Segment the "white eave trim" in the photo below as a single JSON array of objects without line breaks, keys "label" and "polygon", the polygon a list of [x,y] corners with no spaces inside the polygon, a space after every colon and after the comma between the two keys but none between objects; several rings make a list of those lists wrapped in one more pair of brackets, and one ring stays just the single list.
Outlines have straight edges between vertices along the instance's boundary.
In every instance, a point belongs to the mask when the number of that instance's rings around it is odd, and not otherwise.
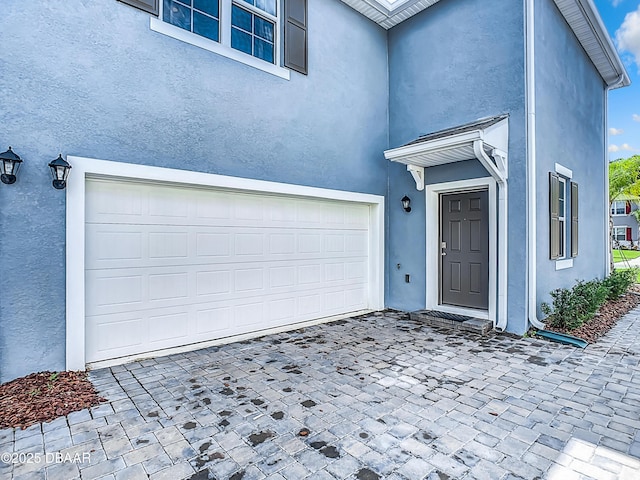
[{"label": "white eave trim", "polygon": [[616,88],[630,85],[630,79],[612,41],[592,0],[554,0],[558,8],[569,25],[584,49],[609,87]]},{"label": "white eave trim", "polygon": [[[498,175],[502,180],[506,179],[506,160],[508,149],[508,116],[490,126],[481,126],[477,129],[458,133],[453,132],[449,135],[406,145],[385,151],[385,159],[407,165],[409,171],[414,177],[418,190],[422,190],[424,186],[424,173],[417,176],[419,169],[474,159],[484,160],[487,156],[493,157],[496,163],[484,167],[493,168],[492,176]],[[479,148],[486,154],[480,156]]]},{"label": "white eave trim", "polygon": [[[611,39],[592,0],[554,0],[559,10],[602,77],[609,87],[614,88],[630,85],[630,79]],[[342,1],[384,28],[389,29],[439,2],[438,0],[343,0]]]}]

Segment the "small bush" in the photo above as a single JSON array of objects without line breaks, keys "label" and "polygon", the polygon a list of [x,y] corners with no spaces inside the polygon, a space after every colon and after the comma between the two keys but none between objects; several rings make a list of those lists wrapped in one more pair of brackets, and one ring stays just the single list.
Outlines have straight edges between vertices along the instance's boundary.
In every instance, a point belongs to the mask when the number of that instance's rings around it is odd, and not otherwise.
[{"label": "small bush", "polygon": [[593,318],[599,307],[607,300],[610,290],[605,281],[597,280],[579,281],[570,289],[557,289],[551,292],[553,300],[551,306],[544,302],[541,307],[544,314],[548,316],[548,321],[550,325],[557,328],[574,329]]},{"label": "small bush", "polygon": [[629,269],[617,269],[612,272],[610,276],[605,279],[604,282],[609,291],[607,298],[610,302],[617,299],[628,291],[629,287],[635,283],[638,271],[637,267]]}]

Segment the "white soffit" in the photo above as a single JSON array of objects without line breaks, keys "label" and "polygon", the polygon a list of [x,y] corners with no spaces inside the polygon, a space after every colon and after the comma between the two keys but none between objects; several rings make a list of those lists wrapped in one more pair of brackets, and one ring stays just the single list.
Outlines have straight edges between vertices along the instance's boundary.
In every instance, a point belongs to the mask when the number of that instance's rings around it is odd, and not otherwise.
[{"label": "white soffit", "polygon": [[380,25],[386,29],[390,28],[415,15],[425,9],[438,2],[440,0],[342,0],[342,1]]},{"label": "white soffit", "polygon": [[[602,77],[608,85],[625,86],[630,85],[630,79],[592,0],[554,0],[560,11]],[[437,3],[440,0],[341,0],[345,3],[383,27],[389,29]]]},{"label": "white soffit", "polygon": [[474,141],[482,140],[485,153],[492,156],[495,149],[507,154],[508,150],[508,115],[502,115],[486,118],[467,124],[424,135],[413,141],[403,146],[385,151],[385,159],[395,162],[422,167],[429,167],[468,160],[477,158],[474,151]]},{"label": "white soffit", "polygon": [[557,6],[602,77],[608,85],[618,87],[627,86],[631,83],[628,75],[597,10],[592,0],[554,0]]}]

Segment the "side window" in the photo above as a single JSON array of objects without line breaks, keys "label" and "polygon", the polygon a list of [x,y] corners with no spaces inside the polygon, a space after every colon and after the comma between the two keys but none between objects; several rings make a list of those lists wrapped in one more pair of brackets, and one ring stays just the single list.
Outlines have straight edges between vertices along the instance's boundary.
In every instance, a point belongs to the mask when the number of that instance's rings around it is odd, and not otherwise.
[{"label": "side window", "polygon": [[549,173],[549,210],[550,232],[550,260],[561,260],[570,256],[575,258],[578,254],[578,184],[554,172]]}]

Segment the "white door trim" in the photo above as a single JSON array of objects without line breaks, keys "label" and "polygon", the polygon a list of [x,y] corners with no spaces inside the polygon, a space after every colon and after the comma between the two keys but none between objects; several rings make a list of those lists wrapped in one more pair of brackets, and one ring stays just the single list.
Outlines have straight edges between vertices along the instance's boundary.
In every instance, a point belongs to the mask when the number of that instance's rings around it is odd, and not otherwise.
[{"label": "white door trim", "polygon": [[[497,226],[496,181],[490,176],[481,178],[428,185],[426,189],[426,310],[434,310],[491,320],[495,325],[496,317],[497,271],[497,260],[499,252],[497,250]],[[443,193],[461,193],[480,189],[488,189],[489,203],[489,276],[488,307],[487,311],[444,305],[439,303],[439,266],[441,249],[439,243],[439,225],[440,221],[439,204],[439,195]],[[506,261],[506,256],[500,254],[500,262]]]},{"label": "white door trim", "polygon": [[384,196],[304,186],[181,170],[71,156],[66,159],[73,165],[73,172],[66,187],[66,370],[84,370],[86,366],[85,355],[85,200],[86,180],[87,176],[99,176],[134,180],[216,187],[225,189],[347,201],[370,205],[369,284],[369,304],[371,311],[384,309]]}]

